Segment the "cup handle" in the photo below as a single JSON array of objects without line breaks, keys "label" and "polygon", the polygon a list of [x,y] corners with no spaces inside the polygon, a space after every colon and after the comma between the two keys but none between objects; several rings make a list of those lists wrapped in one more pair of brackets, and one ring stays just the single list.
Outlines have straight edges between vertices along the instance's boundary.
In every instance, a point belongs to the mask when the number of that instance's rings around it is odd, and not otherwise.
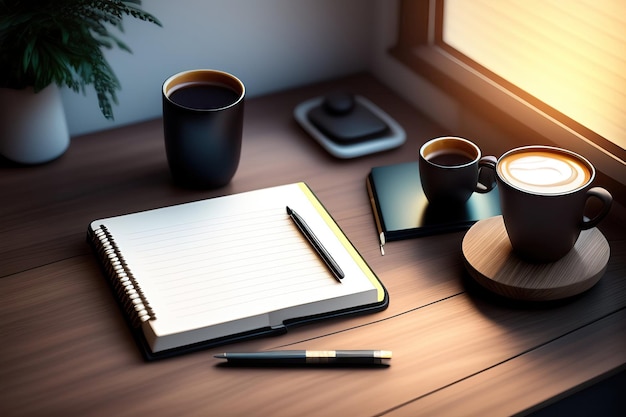
[{"label": "cup handle", "polygon": [[[479,181],[476,186],[475,192],[482,193],[486,193],[492,190],[496,185],[495,172],[497,162],[497,158],[493,156],[485,156],[480,159],[478,164],[479,174]],[[480,180],[481,175],[480,175],[484,168],[489,168],[492,172],[486,177],[490,180],[488,185],[483,184]]]},{"label": "cup handle", "polygon": [[594,197],[599,199],[602,202],[603,206],[599,213],[594,217],[588,220],[583,219],[581,225],[581,229],[584,230],[589,229],[596,226],[608,213],[610,209],[613,200],[611,194],[605,189],[601,187],[593,187],[587,191],[587,199]]}]

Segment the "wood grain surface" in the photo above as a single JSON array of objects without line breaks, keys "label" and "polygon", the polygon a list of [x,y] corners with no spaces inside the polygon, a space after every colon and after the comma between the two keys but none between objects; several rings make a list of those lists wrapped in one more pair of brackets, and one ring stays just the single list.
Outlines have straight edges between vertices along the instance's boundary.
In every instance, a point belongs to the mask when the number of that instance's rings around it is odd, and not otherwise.
[{"label": "wood grain surface", "polygon": [[[451,133],[433,124],[369,75],[361,74],[247,101],[241,164],[232,182],[222,189],[202,191],[186,190],[172,185],[166,163],[160,119],[71,139],[69,151],[53,163],[26,168],[0,161],[0,416],[152,416],[261,415],[265,416],[478,415],[508,415],[532,411],[626,368],[626,235],[626,209],[617,203],[599,227],[612,249],[604,277],[592,288],[579,296],[556,302],[526,303],[499,297],[475,284],[465,270],[462,249],[464,231],[390,243],[382,257],[364,181],[371,167],[416,160],[419,146],[431,138]],[[88,223],[94,219],[297,181],[306,181],[390,291],[390,307],[383,312],[299,327],[282,336],[253,340],[152,363],[144,363],[85,238]],[[302,131],[292,117],[293,108],[302,101],[338,89],[356,92],[378,104],[404,127],[409,141],[399,149],[346,161],[332,157]],[[281,349],[386,349],[394,351],[389,369],[256,369],[219,367],[213,355],[222,351]],[[499,154],[519,144],[508,139],[492,144],[473,138],[486,154]]]},{"label": "wood grain surface", "polygon": [[588,290],[600,280],[606,269],[610,255],[610,247],[603,235],[597,228],[582,231],[572,250],[562,258],[554,262],[546,263],[535,263],[526,261],[516,256],[507,235],[502,215],[476,222],[463,237],[462,249],[468,271],[475,280],[489,290],[506,297],[530,301],[543,301],[556,300],[574,296]]}]

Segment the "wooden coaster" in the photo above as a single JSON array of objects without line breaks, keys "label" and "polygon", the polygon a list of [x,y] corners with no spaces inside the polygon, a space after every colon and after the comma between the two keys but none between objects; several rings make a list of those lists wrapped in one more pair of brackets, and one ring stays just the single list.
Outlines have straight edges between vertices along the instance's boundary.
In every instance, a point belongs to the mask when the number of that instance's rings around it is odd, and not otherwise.
[{"label": "wooden coaster", "polygon": [[498,294],[511,298],[530,301],[544,301],[561,299],[576,295],[589,289],[598,282],[606,270],[610,253],[610,247],[605,237],[596,227],[582,232],[573,249],[564,257],[553,263],[532,263],[524,261],[514,254],[501,215],[476,222],[465,235],[462,245],[466,266],[471,276],[484,287]]}]

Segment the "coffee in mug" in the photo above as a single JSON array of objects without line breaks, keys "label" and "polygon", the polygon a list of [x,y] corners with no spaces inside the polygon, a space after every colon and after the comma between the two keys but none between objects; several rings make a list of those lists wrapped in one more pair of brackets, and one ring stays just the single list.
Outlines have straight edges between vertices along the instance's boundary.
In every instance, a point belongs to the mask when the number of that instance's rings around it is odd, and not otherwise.
[{"label": "coffee in mug", "polygon": [[[612,200],[611,194],[602,187],[590,187],[595,177],[595,169],[587,159],[573,152],[563,149],[546,146],[527,146],[508,151],[491,167],[495,170],[499,188],[501,208],[507,233],[514,252],[526,260],[538,262],[549,262],[558,260],[569,252],[574,246],[581,231],[596,226],[609,211]],[[597,198],[603,204],[600,212],[590,219],[584,217],[586,203],[589,198]]]},{"label": "coffee in mug", "polygon": [[498,166],[498,173],[506,182],[515,187],[535,193],[552,195],[570,192],[580,188],[587,184],[592,176],[592,170],[579,158],[567,153],[557,152],[553,150],[535,149],[530,149],[524,152],[514,152],[502,158]]},{"label": "coffee in mug", "polygon": [[437,205],[448,205],[458,206],[464,204],[474,192],[484,193],[489,191],[493,188],[495,180],[486,185],[479,182],[479,171],[485,166],[495,164],[496,159],[492,156],[482,157],[480,149],[475,143],[463,138],[448,136],[433,139],[424,144],[420,149],[419,160],[419,170],[422,189],[430,204]]},{"label": "coffee in mug", "polygon": [[240,94],[232,89],[218,84],[203,82],[191,82],[183,83],[173,88],[169,94],[169,99],[175,103],[181,106],[193,109],[204,110],[213,110],[223,108],[235,103],[238,99]]},{"label": "coffee in mug", "polygon": [[227,184],[232,178],[237,170],[240,158],[242,138],[245,88],[242,82],[231,74],[221,71],[205,69],[180,72],[165,80],[162,89],[164,137],[168,163],[174,182],[185,187],[200,188],[216,188]]}]

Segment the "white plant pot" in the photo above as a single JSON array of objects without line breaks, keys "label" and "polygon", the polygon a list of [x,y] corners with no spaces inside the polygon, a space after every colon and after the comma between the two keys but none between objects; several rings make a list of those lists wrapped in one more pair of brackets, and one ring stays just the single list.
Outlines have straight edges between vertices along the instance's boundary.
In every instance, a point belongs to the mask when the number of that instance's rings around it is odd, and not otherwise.
[{"label": "white plant pot", "polygon": [[0,155],[12,161],[24,164],[37,164],[47,162],[59,157],[67,150],[70,140],[59,88],[54,83],[35,94],[32,87],[20,90],[5,88],[0,88]]}]

